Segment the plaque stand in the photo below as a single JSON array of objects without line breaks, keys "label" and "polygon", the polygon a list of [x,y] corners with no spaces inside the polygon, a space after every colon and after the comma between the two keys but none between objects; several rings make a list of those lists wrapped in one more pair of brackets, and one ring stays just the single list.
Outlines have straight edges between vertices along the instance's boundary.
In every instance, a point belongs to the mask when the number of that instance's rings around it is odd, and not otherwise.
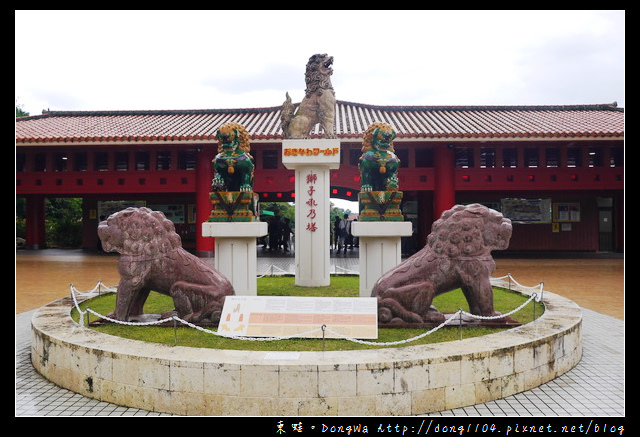
[{"label": "plaque stand", "polygon": [[267,223],[263,222],[203,222],[202,227],[202,234],[206,237],[215,237],[215,246],[214,267],[229,279],[234,288],[236,295],[257,296],[257,257],[256,238],[267,235]]},{"label": "plaque stand", "polygon": [[401,263],[401,237],[412,235],[412,224],[408,221],[354,221],[351,225],[351,231],[353,235],[359,237],[359,268],[360,272],[359,287],[359,297],[370,297],[372,289],[378,279],[387,271]]}]

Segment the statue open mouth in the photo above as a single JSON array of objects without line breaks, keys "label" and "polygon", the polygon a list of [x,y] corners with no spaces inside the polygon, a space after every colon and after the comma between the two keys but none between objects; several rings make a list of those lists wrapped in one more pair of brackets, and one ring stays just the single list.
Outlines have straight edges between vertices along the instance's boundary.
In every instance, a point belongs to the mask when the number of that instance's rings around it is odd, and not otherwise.
[{"label": "statue open mouth", "polygon": [[323,63],[323,67],[329,69],[330,69],[333,63],[333,57],[329,57],[328,60]]}]

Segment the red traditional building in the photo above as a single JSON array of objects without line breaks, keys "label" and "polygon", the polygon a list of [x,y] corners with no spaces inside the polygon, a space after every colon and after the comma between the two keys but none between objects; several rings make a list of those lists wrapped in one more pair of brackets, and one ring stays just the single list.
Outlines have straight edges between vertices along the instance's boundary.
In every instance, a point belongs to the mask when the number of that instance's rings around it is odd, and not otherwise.
[{"label": "red traditional building", "polygon": [[[515,222],[510,251],[624,251],[624,110],[614,104],[559,106],[379,106],[337,101],[335,133],[341,140],[341,168],[331,173],[332,197],[356,200],[360,186],[358,164],[363,134],[369,125],[378,121],[389,123],[396,132],[395,149],[403,163],[398,176],[404,196],[403,211],[416,226],[415,245],[421,248],[435,218],[456,203],[480,202],[501,211]],[[241,122],[251,135],[252,154],[256,162],[254,189],[263,201],[293,201],[294,172],[281,165],[280,107],[236,109],[140,111],[50,111],[38,116],[16,118],[16,195],[27,199],[27,248],[44,247],[44,198],[49,197],[83,197],[84,249],[94,249],[98,246],[97,225],[101,218],[119,207],[141,204],[164,211],[175,223],[185,246],[205,256],[213,253],[213,240],[201,236],[201,224],[210,214],[209,192],[213,173],[211,162],[217,151],[216,131],[226,122]]]}]

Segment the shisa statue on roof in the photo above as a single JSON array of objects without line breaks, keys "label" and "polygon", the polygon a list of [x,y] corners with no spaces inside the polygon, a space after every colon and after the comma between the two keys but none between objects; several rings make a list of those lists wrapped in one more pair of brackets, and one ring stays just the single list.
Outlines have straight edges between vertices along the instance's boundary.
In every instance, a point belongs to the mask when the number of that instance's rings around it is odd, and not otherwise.
[{"label": "shisa statue on roof", "polygon": [[335,138],[334,129],[334,121],[336,100],[330,77],[333,73],[332,67],[333,57],[326,54],[315,54],[309,58],[306,68],[305,79],[306,85],[305,96],[296,110],[287,92],[282,108],[281,119],[283,138],[306,138],[315,125],[320,124],[326,138]]},{"label": "shisa statue on roof", "polygon": [[393,142],[396,134],[392,127],[386,123],[377,122],[369,126],[364,136],[361,157],[359,163],[359,167],[361,179],[361,190],[359,194],[360,210],[360,220],[367,221],[403,221],[403,216],[400,210],[400,203],[404,194],[399,190],[398,177],[398,172],[400,165],[400,160],[395,153]]},{"label": "shisa statue on roof", "polygon": [[212,184],[212,191],[210,195],[213,207],[209,221],[257,221],[257,195],[253,192],[254,172],[255,166],[253,158],[250,153],[249,134],[241,124],[235,123],[227,123],[219,128],[216,136],[218,140],[218,152],[212,163],[215,174]]}]

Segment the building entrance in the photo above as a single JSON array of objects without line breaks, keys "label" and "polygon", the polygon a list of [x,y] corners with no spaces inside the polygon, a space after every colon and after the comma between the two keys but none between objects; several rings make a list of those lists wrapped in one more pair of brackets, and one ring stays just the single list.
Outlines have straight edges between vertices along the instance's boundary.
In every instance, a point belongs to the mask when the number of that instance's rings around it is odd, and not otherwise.
[{"label": "building entrance", "polygon": [[614,250],[613,231],[613,198],[609,197],[597,197],[598,216],[599,236],[599,251],[604,252],[610,252]]}]

